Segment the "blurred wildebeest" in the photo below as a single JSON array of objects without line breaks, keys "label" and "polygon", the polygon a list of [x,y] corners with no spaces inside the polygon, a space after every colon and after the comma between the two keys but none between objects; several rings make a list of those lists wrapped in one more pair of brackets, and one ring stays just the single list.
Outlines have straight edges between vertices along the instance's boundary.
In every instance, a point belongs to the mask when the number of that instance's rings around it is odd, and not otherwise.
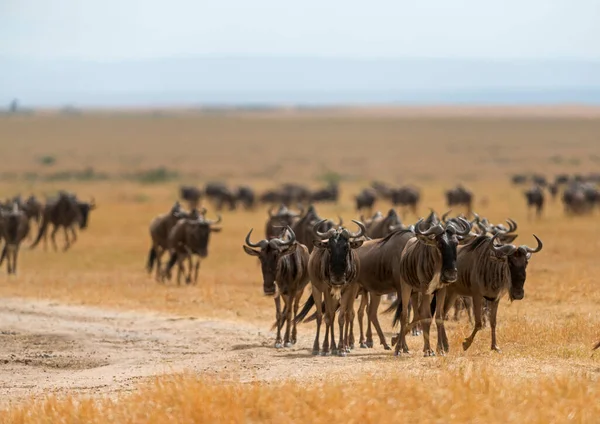
[{"label": "blurred wildebeest", "polygon": [[511,177],[511,182],[515,185],[519,185],[524,184],[526,183],[528,178],[527,177],[525,174],[516,174]]},{"label": "blurred wildebeest", "polygon": [[403,207],[403,215],[406,219],[406,211],[405,207],[408,208],[415,216],[417,213],[417,208],[420,198],[420,192],[418,188],[411,186],[406,186],[393,190],[392,195],[392,203]]},{"label": "blurred wildebeest", "polygon": [[218,182],[210,182],[206,184],[204,191],[207,198],[211,200],[214,204],[217,211],[221,211],[224,205],[227,205],[230,211],[235,210],[236,206],[236,194],[229,189],[224,183]]},{"label": "blurred wildebeest", "polygon": [[269,217],[265,227],[265,237],[268,241],[273,238],[277,238],[282,234],[282,229],[293,224],[303,212],[297,213],[290,210],[283,204],[281,204],[278,210],[273,214],[273,207],[268,210]]},{"label": "blurred wildebeest", "polygon": [[[337,225],[331,220],[321,218],[316,211],[315,207],[311,204],[307,209],[305,214],[292,224],[292,229],[296,236],[298,242],[306,246],[311,254],[314,246],[315,234],[313,228],[317,222],[321,222],[318,227],[317,230],[321,232],[326,232]],[[337,226],[341,226],[343,223],[342,217],[338,217],[338,222]]]},{"label": "blurred wildebeest", "polygon": [[591,213],[596,203],[600,201],[600,194],[597,189],[593,184],[585,183],[572,183],[564,190],[562,198],[566,214],[578,214]]},{"label": "blurred wildebeest", "polygon": [[384,199],[391,201],[393,196],[394,190],[392,187],[387,184],[380,181],[376,181],[372,182],[371,186],[375,191],[377,196],[378,196]]},{"label": "blurred wildebeest", "polygon": [[359,194],[355,196],[356,206],[356,211],[360,211],[363,209],[367,209],[370,214],[377,198],[376,191],[370,188],[364,188]]},{"label": "blurred wildebeest", "polygon": [[15,201],[11,211],[0,210],[0,234],[5,242],[0,259],[0,266],[6,257],[7,263],[7,274],[16,274],[17,261],[20,244],[29,232],[29,219],[23,210],[21,210]]},{"label": "blurred wildebeest", "polygon": [[458,206],[462,206],[466,207],[468,212],[467,215],[471,215],[472,211],[473,195],[471,191],[459,184],[458,186],[445,192],[448,207]]},{"label": "blurred wildebeest", "polygon": [[[303,292],[309,281],[308,268],[309,255],[307,247],[297,242],[295,235],[288,225],[283,233],[288,232],[290,236],[288,240],[284,240],[283,236],[259,241],[258,243],[252,243],[250,239],[252,228],[246,237],[243,249],[249,255],[258,257],[261,264],[264,294],[268,296],[274,296],[276,311],[276,320],[277,334],[275,344],[275,348],[290,347],[297,342],[297,323],[295,319],[298,312],[299,302]],[[281,332],[284,321],[286,325],[285,335],[282,342]],[[281,312],[280,296],[284,301],[284,308]],[[292,322],[292,310],[294,322]]]},{"label": "blurred wildebeest", "polygon": [[252,210],[255,205],[255,195],[254,191],[251,187],[243,185],[238,187],[236,193],[236,201],[240,203],[247,210]]},{"label": "blurred wildebeest", "polygon": [[151,238],[151,246],[149,252],[147,264],[147,270],[150,275],[155,264],[156,262],[156,272],[155,277],[158,282],[162,281],[162,270],[161,259],[164,252],[168,250],[168,237],[171,230],[179,220],[186,216],[179,203],[175,202],[170,211],[167,213],[159,215],[152,220],[150,224],[149,230]]},{"label": "blurred wildebeest", "polygon": [[558,174],[557,176],[556,174],[554,181],[555,185],[567,184],[569,181],[570,180],[568,175],[566,174]]},{"label": "blurred wildebeest", "polygon": [[[75,227],[77,223],[82,231],[87,228],[90,212],[96,208],[95,202],[93,197],[89,203],[78,200],[76,195],[61,190],[56,198],[48,200],[43,211],[42,218],[37,237],[30,248],[35,248],[43,236],[44,238],[44,248],[47,249],[47,231],[50,224],[54,227],[50,235],[54,249],[58,250],[55,237],[61,226],[64,230],[65,240],[65,245],[63,250],[67,250],[77,239]],[[68,229],[72,235],[72,240],[69,239]]]},{"label": "blurred wildebeest", "polygon": [[467,245],[461,248],[458,253],[458,277],[456,282],[447,288],[448,301],[444,310],[445,315],[457,295],[472,297],[475,320],[475,326],[470,336],[463,341],[463,349],[467,350],[471,345],[477,332],[482,328],[482,308],[484,299],[490,300],[490,324],[492,336],[491,345],[492,350],[500,351],[497,343],[496,334],[497,311],[500,299],[508,292],[511,301],[523,299],[527,265],[532,254],[542,251],[543,245],[540,239],[534,235],[538,245],[535,249],[522,245],[518,247],[511,244],[501,245],[496,245],[495,240],[498,236],[481,235]]},{"label": "blurred wildebeest", "polygon": [[180,198],[188,203],[190,209],[192,210],[197,208],[202,196],[202,191],[196,187],[192,186],[180,186]]},{"label": "blurred wildebeest", "polygon": [[544,187],[547,185],[547,181],[546,177],[540,174],[533,174],[531,178],[533,183],[539,186]]},{"label": "blurred wildebeest", "polygon": [[531,208],[535,208],[536,214],[538,218],[541,216],[543,209],[545,198],[544,192],[540,186],[536,185],[523,192],[526,198],[528,211],[528,216]]},{"label": "blurred wildebeest", "polygon": [[[166,267],[163,277],[169,280],[171,279],[171,268],[178,262],[178,268],[177,283],[180,284],[181,276],[184,270],[184,261],[188,258],[188,274],[186,278],[186,283],[197,283],[201,257],[205,259],[208,255],[208,245],[211,232],[221,232],[221,227],[215,227],[223,220],[219,214],[217,220],[208,220],[203,216],[194,219],[186,218],[180,219],[171,230],[168,237],[168,243],[170,254],[170,259]],[[195,266],[193,263],[193,255],[197,256]],[[192,280],[192,269],[194,269],[194,276]]]},{"label": "blurred wildebeest", "polygon": [[548,185],[548,190],[551,196],[553,202],[555,201],[559,191],[559,184],[555,183],[552,183]]},{"label": "blurred wildebeest", "polygon": [[404,228],[401,221],[396,212],[395,209],[391,208],[385,217],[379,212],[369,221],[368,226],[365,222],[366,229],[367,227],[366,235],[372,239],[383,238],[393,231]]},{"label": "blurred wildebeest", "polygon": [[504,244],[512,243],[519,235],[514,233],[518,228],[517,223],[510,218],[506,220],[508,227],[502,224],[491,224],[487,218],[478,216],[476,213],[473,223],[473,232],[479,235],[486,234],[493,236],[498,234],[498,241]]},{"label": "blurred wildebeest", "polygon": [[339,187],[337,183],[330,183],[327,187],[317,190],[311,193],[311,202],[330,202],[337,203],[339,196]]},{"label": "blurred wildebeest", "polygon": [[281,190],[284,204],[289,205],[301,203],[303,204],[309,202],[311,197],[311,191],[306,187],[302,185],[294,183],[286,183],[281,186]]}]

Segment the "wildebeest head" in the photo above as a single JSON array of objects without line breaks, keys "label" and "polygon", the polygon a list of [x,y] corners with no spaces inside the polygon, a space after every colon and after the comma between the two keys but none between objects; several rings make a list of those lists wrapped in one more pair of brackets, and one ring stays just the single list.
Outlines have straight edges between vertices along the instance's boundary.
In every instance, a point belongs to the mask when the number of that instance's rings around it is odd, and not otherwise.
[{"label": "wildebeest head", "polygon": [[463,218],[458,217],[455,221],[449,222],[445,227],[440,223],[432,226],[424,232],[422,229],[423,218],[415,225],[414,231],[419,241],[429,246],[435,247],[441,255],[442,264],[440,278],[440,282],[446,284],[452,283],[456,281],[458,276],[457,263],[457,245],[467,243],[471,228],[471,223]]},{"label": "wildebeest head", "polygon": [[187,230],[188,246],[192,249],[194,253],[203,258],[208,257],[208,245],[211,232],[221,232],[221,227],[215,227],[214,225],[219,224],[222,219],[219,214],[216,221],[208,220],[203,217],[200,217],[196,219],[186,219]]},{"label": "wildebeest head", "polygon": [[79,210],[80,216],[79,225],[81,230],[87,228],[89,217],[90,212],[96,208],[95,201],[93,197],[90,202],[77,201],[77,206]]},{"label": "wildebeest head", "polygon": [[245,239],[244,251],[249,255],[258,257],[261,264],[263,279],[263,290],[265,295],[272,296],[276,294],[276,289],[275,282],[278,266],[280,259],[295,252],[297,248],[296,237],[291,228],[287,225],[286,229],[290,236],[288,240],[284,240],[283,236],[275,238],[261,240],[257,243],[252,243],[250,237],[253,229],[250,230]]},{"label": "wildebeest head", "polygon": [[313,245],[318,248],[327,250],[329,258],[328,262],[329,274],[329,283],[335,286],[341,286],[347,283],[348,276],[350,268],[357,265],[352,263],[352,249],[356,249],[364,243],[364,240],[356,240],[366,234],[366,228],[360,221],[352,220],[359,227],[359,231],[355,233],[349,231],[345,228],[341,227],[337,228],[331,228],[324,233],[320,232],[319,227],[327,220],[322,220],[313,225],[313,233],[318,238],[313,241]]},{"label": "wildebeest head", "polygon": [[40,217],[41,218],[43,207],[42,203],[32,194],[24,203],[23,208],[28,218],[34,218],[36,222],[39,222]]},{"label": "wildebeest head", "polygon": [[502,224],[495,225],[490,223],[486,218],[481,218],[475,213],[475,222],[480,230],[481,234],[485,233],[489,233],[493,236],[498,235],[498,239],[501,243],[505,244],[509,244],[513,242],[518,236],[515,232],[518,227],[516,222],[510,218],[506,220],[508,227]]},{"label": "wildebeest head", "polygon": [[511,301],[524,299],[524,286],[526,278],[526,270],[529,260],[533,254],[541,251],[543,247],[542,241],[535,235],[533,235],[537,242],[538,246],[534,249],[524,245],[518,247],[508,244],[497,246],[494,242],[499,233],[492,238],[490,245],[492,252],[492,258],[496,260],[507,261],[510,272],[511,280],[511,285],[509,291],[509,297]]}]

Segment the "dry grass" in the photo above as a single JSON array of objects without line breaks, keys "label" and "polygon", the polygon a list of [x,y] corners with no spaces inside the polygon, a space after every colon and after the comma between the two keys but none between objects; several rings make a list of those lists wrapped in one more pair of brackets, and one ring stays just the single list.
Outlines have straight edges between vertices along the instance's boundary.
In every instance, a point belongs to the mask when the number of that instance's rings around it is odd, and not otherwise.
[{"label": "dry grass", "polygon": [[[519,223],[519,243],[534,243],[533,232],[545,242],[544,252],[534,256],[529,267],[525,300],[511,304],[504,300],[500,306],[499,342],[505,353],[501,356],[489,354],[489,331],[482,332],[469,352],[460,352],[460,342],[470,329],[467,323],[450,324],[451,356],[426,362],[413,358],[422,371],[372,376],[353,374],[359,381],[308,388],[303,384],[284,381],[283,386],[241,385],[216,386],[189,376],[164,378],[119,401],[78,399],[38,401],[4,413],[0,422],[174,422],[292,420],[328,421],[338,418],[351,421],[377,421],[398,418],[425,418],[431,421],[514,421],[525,422],[592,421],[597,411],[599,356],[591,357],[590,347],[600,338],[599,291],[595,280],[600,271],[596,217],[566,218],[559,203],[549,205],[542,221],[528,221],[521,191],[509,185],[507,175],[516,171],[583,172],[595,170],[600,153],[600,118],[456,118],[337,115],[331,118],[310,115],[209,117],[185,114],[161,117],[104,115],[76,117],[0,117],[0,137],[4,172],[49,172],[35,161],[38,156],[51,153],[57,157],[56,170],[89,167],[115,175],[127,170],[164,166],[188,174],[188,181],[199,182],[221,177],[231,182],[244,181],[263,189],[276,181],[305,179],[314,187],[320,174],[335,171],[345,176],[342,202],[335,206],[318,206],[319,214],[328,217],[341,214],[346,221],[356,217],[350,197],[371,178],[416,182],[423,190],[422,214],[430,206],[443,211],[443,190],[461,179],[477,194],[476,211],[498,222],[510,216]],[[256,322],[268,329],[273,319],[272,300],[262,296],[260,269],[256,261],[242,252],[243,237],[252,226],[262,235],[266,211],[223,213],[223,232],[212,236],[208,260],[203,262],[198,286],[159,285],[143,272],[150,242],[147,227],[152,217],[167,210],[176,198],[177,184],[147,185],[114,181],[34,184],[19,180],[0,184],[0,196],[21,192],[47,193],[62,187],[96,197],[99,208],[92,214],[90,226],[68,253],[22,249],[18,277],[0,277],[0,295],[52,299],[72,303],[131,309],[158,310],[178,314]],[[380,360],[387,370],[393,370],[391,355]],[[420,342],[412,338],[409,342],[416,350]],[[388,330],[389,318],[381,318]],[[312,332],[312,324],[300,330]]]}]

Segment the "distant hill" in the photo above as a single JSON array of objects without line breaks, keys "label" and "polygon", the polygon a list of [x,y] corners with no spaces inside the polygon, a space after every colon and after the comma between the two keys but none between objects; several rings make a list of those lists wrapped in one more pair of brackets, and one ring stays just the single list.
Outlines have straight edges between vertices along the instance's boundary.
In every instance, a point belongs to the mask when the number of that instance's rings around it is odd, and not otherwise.
[{"label": "distant hill", "polygon": [[370,60],[297,57],[226,57],[174,58],[113,62],[94,62],[74,60],[33,60],[0,56],[0,104],[8,104],[15,96],[27,107],[74,105],[78,107],[95,106],[171,106],[256,104],[265,105],[281,104],[292,105],[375,104],[536,104],[569,103],[600,104],[600,62],[565,60],[536,60],[498,61],[455,59],[374,59]]}]

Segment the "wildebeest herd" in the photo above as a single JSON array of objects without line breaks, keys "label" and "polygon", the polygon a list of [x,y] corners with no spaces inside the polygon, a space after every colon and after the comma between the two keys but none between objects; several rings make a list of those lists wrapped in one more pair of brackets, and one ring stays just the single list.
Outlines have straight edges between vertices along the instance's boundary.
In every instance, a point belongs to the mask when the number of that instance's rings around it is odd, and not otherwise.
[{"label": "wildebeest herd", "polygon": [[81,201],[75,194],[60,190],[57,195],[46,200],[45,205],[33,195],[24,200],[20,195],[11,198],[0,204],[0,237],[4,244],[0,258],[0,266],[4,260],[7,260],[7,274],[17,274],[17,261],[21,243],[30,237],[32,222],[38,223],[38,234],[30,247],[34,249],[43,237],[44,241],[44,248],[47,249],[47,238],[50,225],[52,229],[50,236],[54,250],[58,250],[55,236],[60,229],[64,229],[65,243],[63,250],[67,250],[77,239],[77,226],[81,231],[87,227],[90,211],[96,207],[93,199],[89,202]]}]

